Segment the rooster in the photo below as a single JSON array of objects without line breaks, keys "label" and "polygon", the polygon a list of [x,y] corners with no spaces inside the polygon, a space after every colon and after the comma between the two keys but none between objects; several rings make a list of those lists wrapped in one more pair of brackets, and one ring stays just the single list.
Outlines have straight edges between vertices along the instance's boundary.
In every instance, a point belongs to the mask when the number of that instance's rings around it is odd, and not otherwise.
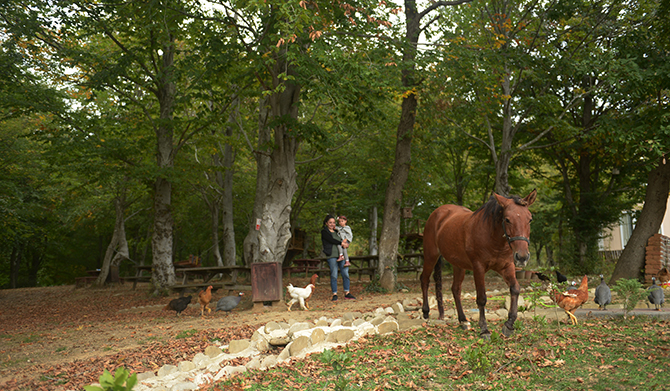
[{"label": "rooster", "polygon": [[206,290],[200,291],[198,295],[198,300],[201,306],[201,316],[204,316],[204,309],[206,308],[209,314],[210,312],[211,314],[211,310],[208,306],[212,298],[211,290],[213,289],[212,285],[208,286]]},{"label": "rooster", "polygon": [[291,307],[296,303],[300,304],[301,309],[305,310],[309,309],[308,302],[312,295],[315,288],[315,283],[318,276],[316,273],[311,278],[310,284],[309,284],[304,288],[293,287],[291,283],[287,286],[287,290],[289,294],[292,298],[287,305],[288,307],[288,311],[291,311]]},{"label": "rooster", "polygon": [[164,308],[163,310],[175,310],[178,317],[180,317],[182,311],[184,311],[188,306],[191,301],[192,297],[190,295],[186,297],[182,297],[175,299],[171,300]]},{"label": "rooster", "polygon": [[566,313],[570,318],[573,324],[577,325],[577,320],[573,313],[575,310],[588,301],[588,278],[585,274],[578,288],[563,292],[557,291],[551,284],[549,287],[552,298],[557,305],[566,311]]}]

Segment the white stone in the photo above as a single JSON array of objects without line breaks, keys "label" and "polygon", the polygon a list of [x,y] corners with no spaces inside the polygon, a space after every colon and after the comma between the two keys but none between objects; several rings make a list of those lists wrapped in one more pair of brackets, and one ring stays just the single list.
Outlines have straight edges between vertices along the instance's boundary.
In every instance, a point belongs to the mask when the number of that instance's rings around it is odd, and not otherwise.
[{"label": "white stone", "polygon": [[258,369],[262,368],[261,367],[261,362],[260,357],[257,356],[253,358],[244,366],[249,370]]},{"label": "white stone", "polygon": [[196,368],[195,364],[193,362],[189,361],[180,361],[178,365],[178,370],[181,372],[187,372]]},{"label": "white stone", "polygon": [[290,345],[290,356],[296,356],[302,351],[306,348],[312,345],[311,340],[309,337],[305,336],[301,336],[295,339],[294,339]]},{"label": "white stone", "polygon": [[165,377],[178,371],[177,367],[173,365],[166,364],[161,367],[158,372],[158,377]]},{"label": "white stone", "polygon": [[209,346],[205,348],[204,354],[207,356],[211,358],[215,357],[221,354],[222,352],[223,351],[219,348],[215,346]]},{"label": "white stone", "polygon": [[271,321],[266,324],[264,328],[264,332],[267,334],[269,334],[273,331],[282,329],[282,328],[278,322]]},{"label": "white stone", "polygon": [[405,311],[403,305],[400,303],[396,303],[391,306],[391,307],[396,314],[404,313]]},{"label": "white stone", "polygon": [[180,391],[197,390],[199,387],[195,383],[191,382],[182,382],[184,383],[179,383],[175,385],[170,388],[170,391]]},{"label": "white stone", "polygon": [[261,363],[261,369],[265,369],[274,367],[277,363],[277,356],[273,355],[271,355],[264,358]]},{"label": "white stone", "polygon": [[210,373],[217,373],[221,368],[219,364],[217,363],[210,363],[210,364],[206,366],[206,371]]},{"label": "white stone", "polygon": [[384,322],[385,318],[384,316],[378,316],[376,317],[370,321],[371,324],[375,326],[376,326]]},{"label": "white stone", "polygon": [[291,343],[289,343],[282,351],[277,357],[277,362],[281,362],[287,360],[290,356],[290,349]]},{"label": "white stone", "polygon": [[149,372],[145,372],[137,374],[137,381],[140,382],[149,379],[155,378],[156,376],[154,372],[148,371]]},{"label": "white stone", "polygon": [[289,337],[293,337],[296,332],[304,330],[307,330],[311,328],[311,324],[304,322],[296,322],[290,327],[288,331],[288,335]]},{"label": "white stone", "polygon": [[233,375],[233,374],[242,373],[246,372],[246,367],[242,366],[227,366],[223,368],[214,376],[214,381],[218,381],[219,380],[225,376],[226,377]]},{"label": "white stone", "polygon": [[235,354],[245,350],[246,349],[250,346],[250,341],[248,340],[232,340],[229,345],[228,352],[230,354]]},{"label": "white stone", "polygon": [[354,327],[358,327],[363,324],[366,323],[368,323],[363,319],[359,319],[361,318],[357,319],[352,322],[352,326]]},{"label": "white stone", "polygon": [[395,321],[385,321],[377,327],[379,334],[385,334],[393,332],[398,330],[399,326],[397,322]]},{"label": "white stone", "polygon": [[334,327],[341,326],[342,324],[342,320],[340,319],[335,319],[331,322],[330,327]]},{"label": "white stone", "polygon": [[312,332],[310,336],[311,341],[313,346],[325,340],[325,331],[321,328],[315,328]]},{"label": "white stone", "polygon": [[197,368],[206,366],[210,359],[210,358],[203,353],[197,353],[191,361],[192,361]]}]

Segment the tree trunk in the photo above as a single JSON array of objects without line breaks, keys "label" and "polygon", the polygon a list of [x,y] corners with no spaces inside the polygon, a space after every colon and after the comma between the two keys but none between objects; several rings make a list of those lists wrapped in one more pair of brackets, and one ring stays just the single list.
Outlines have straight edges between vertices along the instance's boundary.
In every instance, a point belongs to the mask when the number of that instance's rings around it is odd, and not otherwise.
[{"label": "tree trunk", "polygon": [[378,210],[377,206],[373,206],[370,208],[369,223],[370,232],[369,247],[369,255],[377,255],[378,253],[377,233],[378,225]]},{"label": "tree trunk", "polygon": [[666,211],[667,201],[670,190],[670,163],[665,156],[660,159],[658,166],[649,173],[644,205],[631,236],[618,261],[609,284],[613,284],[620,278],[632,279],[639,279],[640,271],[645,266],[645,248],[650,237],[658,232]]},{"label": "tree trunk", "polygon": [[[286,254],[287,247],[291,237],[290,221],[291,207],[293,196],[297,190],[295,164],[295,158],[299,143],[295,130],[291,126],[283,121],[274,127],[274,147],[271,157],[269,185],[264,202],[262,220],[258,239],[261,262],[282,262]],[[276,75],[273,84],[275,88],[281,83],[285,85],[283,91],[270,95],[269,99],[271,118],[278,120],[282,118],[288,118],[297,121],[301,86],[289,81],[281,81]],[[278,61],[275,70],[275,75],[280,74],[284,69],[288,69],[287,73],[293,74],[291,66]]]},{"label": "tree trunk", "polygon": [[380,283],[382,287],[390,291],[394,290],[396,282],[396,275],[395,271],[400,233],[402,198],[403,189],[408,177],[411,158],[411,143],[416,115],[417,101],[414,89],[417,85],[415,78],[415,70],[416,46],[419,36],[421,15],[417,10],[416,2],[407,0],[405,4],[406,26],[405,46],[403,50],[403,63],[405,68],[402,72],[402,84],[406,91],[402,103],[400,121],[397,128],[395,158],[385,195],[382,229],[379,244],[379,257],[378,272],[381,278]]},{"label": "tree trunk", "polygon": [[158,98],[160,109],[159,122],[156,127],[157,147],[156,159],[160,173],[154,184],[154,230],[152,240],[152,249],[153,261],[152,278],[156,294],[160,293],[175,283],[175,277],[173,263],[173,219],[171,211],[171,197],[172,185],[164,173],[171,171],[174,167],[173,124],[173,114],[176,89],[173,79],[172,67],[174,62],[174,48],[171,44],[163,46],[162,71],[158,92]]},{"label": "tree trunk", "polygon": [[224,170],[222,188],[223,188],[222,205],[222,218],[223,230],[222,234],[224,255],[223,253],[224,263],[227,266],[232,266],[236,264],[236,250],[233,213],[233,179],[235,154],[230,140],[233,134],[233,125],[235,118],[235,109],[229,119],[229,126],[226,127],[226,136],[229,141],[224,145],[223,158],[223,166]]},{"label": "tree trunk", "polygon": [[18,279],[20,262],[21,256],[21,252],[19,247],[18,240],[17,240],[12,248],[10,259],[10,288],[15,290],[18,286]]},{"label": "tree trunk", "polygon": [[210,211],[211,227],[212,250],[211,252],[217,265],[220,266],[224,266],[223,259],[220,252],[219,239],[219,204],[215,199],[209,202]]},{"label": "tree trunk", "polygon": [[515,131],[512,121],[514,114],[512,108],[512,92],[510,76],[510,72],[505,65],[503,79],[501,87],[503,95],[507,97],[504,102],[503,109],[502,139],[500,148],[500,152],[498,156],[493,155],[496,171],[496,181],[495,185],[496,193],[507,197],[510,193],[509,178],[508,172],[512,154],[512,144],[514,139]]},{"label": "tree trunk", "polygon": [[115,211],[116,217],[115,222],[115,226],[112,238],[107,248],[98,277],[95,283],[95,285],[101,286],[105,284],[111,266],[118,266],[123,259],[128,259],[129,255],[128,244],[126,239],[125,226],[125,195],[122,194],[114,199]]},{"label": "tree trunk", "polygon": [[268,188],[270,168],[271,163],[270,156],[270,144],[272,135],[271,130],[267,125],[269,116],[269,110],[267,98],[261,98],[259,101],[259,131],[257,148],[254,152],[257,168],[256,184],[254,205],[250,223],[250,229],[243,243],[245,264],[250,267],[251,263],[260,261],[259,239],[259,230],[256,230],[256,223],[259,218],[262,222],[263,207]]}]

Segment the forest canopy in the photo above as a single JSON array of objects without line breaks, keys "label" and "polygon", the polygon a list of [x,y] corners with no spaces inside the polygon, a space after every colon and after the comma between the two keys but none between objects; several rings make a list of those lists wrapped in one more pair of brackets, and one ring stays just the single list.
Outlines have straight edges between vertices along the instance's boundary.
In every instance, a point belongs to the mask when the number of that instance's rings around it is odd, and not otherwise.
[{"label": "forest canopy", "polygon": [[[647,188],[668,199],[670,132],[668,111],[670,80],[668,4],[657,0],[538,2],[522,0],[408,1],[227,1],[151,0],[131,1],[5,1],[0,6],[0,219],[0,288],[73,283],[74,278],[111,263],[128,275],[133,265],[152,264],[155,285],[164,287],[175,281],[171,263],[197,255],[205,266],[281,261],[296,255],[319,256],[319,232],[325,214],[346,215],[354,233],[353,252],[359,254],[413,251],[402,235],[419,231],[435,207],[449,202],[477,210],[494,191],[505,196],[538,190],[531,237],[534,266],[584,272],[613,271],[597,253],[604,230],[618,222],[624,211],[640,217],[640,204],[652,207]],[[631,260],[619,261],[629,277],[639,273],[639,255],[627,255]],[[302,252],[287,251],[296,236],[304,238]],[[411,211],[411,217],[402,218],[401,210]]]}]

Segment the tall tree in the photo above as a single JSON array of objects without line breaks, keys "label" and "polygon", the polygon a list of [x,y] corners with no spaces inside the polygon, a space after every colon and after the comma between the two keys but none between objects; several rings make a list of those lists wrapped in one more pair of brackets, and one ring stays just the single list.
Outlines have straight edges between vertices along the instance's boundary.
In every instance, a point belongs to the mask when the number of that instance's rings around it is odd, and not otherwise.
[{"label": "tall tree", "polygon": [[467,3],[472,0],[438,1],[426,7],[423,11],[419,11],[415,0],[406,0],[404,4],[405,18],[405,29],[404,39],[401,46],[402,56],[400,64],[402,85],[405,91],[402,96],[401,113],[396,134],[396,147],[393,168],[386,189],[381,233],[379,243],[379,258],[378,271],[382,287],[391,291],[395,288],[397,275],[395,271],[401,222],[402,193],[409,174],[411,158],[411,146],[418,102],[417,93],[421,78],[418,72],[416,63],[419,39],[437,18],[433,18],[427,22],[423,19],[443,7],[458,5]]}]

